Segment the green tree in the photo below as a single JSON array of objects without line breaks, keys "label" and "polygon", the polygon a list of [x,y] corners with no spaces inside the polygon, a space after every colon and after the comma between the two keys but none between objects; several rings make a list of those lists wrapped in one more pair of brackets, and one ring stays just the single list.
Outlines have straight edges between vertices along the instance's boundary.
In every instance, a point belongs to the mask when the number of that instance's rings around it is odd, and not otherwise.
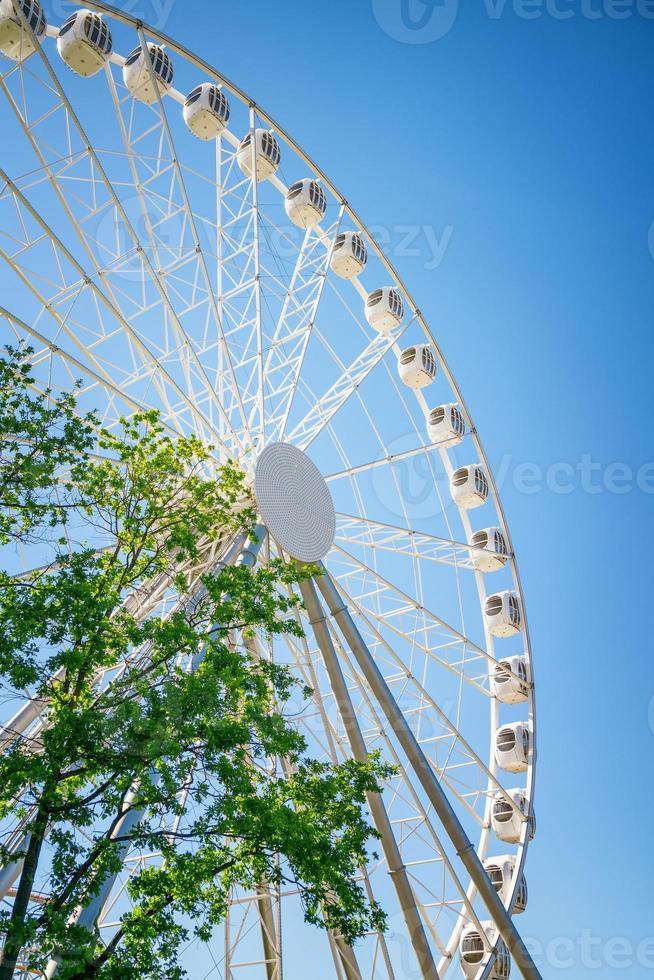
[{"label": "green tree", "polygon": [[[255,513],[243,473],[232,463],[212,471],[210,450],[193,437],[169,438],[154,412],[135,416],[107,432],[93,415],[81,416],[74,395],[33,395],[24,352],[8,350],[0,365],[0,535],[8,567],[18,548],[38,559],[36,571],[18,574],[11,566],[0,572],[0,681],[9,699],[30,688],[45,718],[19,735],[4,730],[0,770],[0,864],[21,862],[12,909],[0,912],[0,926],[5,938],[0,964],[0,980],[12,977],[19,962],[40,970],[55,956],[60,978],[182,978],[176,951],[193,935],[205,940],[224,917],[230,888],[293,882],[300,892],[307,921],[335,930],[350,944],[368,930],[384,928],[384,912],[368,900],[355,878],[376,836],[365,819],[365,800],[391,772],[377,759],[331,766],[314,760],[283,707],[298,691],[289,670],[251,654],[232,637],[259,631],[267,637],[299,631],[288,589],[303,572],[277,560],[255,569],[214,563],[226,541],[254,533]],[[79,914],[120,869],[126,847],[162,855],[130,879],[128,907],[115,933],[103,941]],[[10,833],[20,823],[28,832],[20,854],[9,847]],[[47,893],[46,901],[33,901],[36,889]]]}]

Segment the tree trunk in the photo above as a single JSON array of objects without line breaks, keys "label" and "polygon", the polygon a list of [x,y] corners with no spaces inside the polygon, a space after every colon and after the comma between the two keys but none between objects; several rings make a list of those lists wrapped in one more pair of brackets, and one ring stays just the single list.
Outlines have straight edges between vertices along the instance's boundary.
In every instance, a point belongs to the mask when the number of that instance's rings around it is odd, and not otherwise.
[{"label": "tree trunk", "polygon": [[43,842],[48,822],[48,811],[45,807],[39,810],[30,833],[30,840],[25,856],[23,869],[14,901],[3,950],[0,959],[0,980],[9,980],[13,977],[20,952],[24,942],[24,928],[26,915],[39,862]]}]

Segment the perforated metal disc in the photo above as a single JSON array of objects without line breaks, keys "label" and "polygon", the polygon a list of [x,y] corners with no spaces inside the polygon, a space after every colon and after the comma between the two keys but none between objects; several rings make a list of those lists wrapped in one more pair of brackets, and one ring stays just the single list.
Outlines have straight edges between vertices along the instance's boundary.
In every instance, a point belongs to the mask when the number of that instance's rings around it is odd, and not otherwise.
[{"label": "perforated metal disc", "polygon": [[284,550],[298,560],[309,562],[321,560],[331,548],[335,535],[335,513],[331,494],[320,471],[304,452],[292,445],[285,443],[273,443],[264,449],[257,461],[255,472],[255,493],[260,514],[270,533]]}]

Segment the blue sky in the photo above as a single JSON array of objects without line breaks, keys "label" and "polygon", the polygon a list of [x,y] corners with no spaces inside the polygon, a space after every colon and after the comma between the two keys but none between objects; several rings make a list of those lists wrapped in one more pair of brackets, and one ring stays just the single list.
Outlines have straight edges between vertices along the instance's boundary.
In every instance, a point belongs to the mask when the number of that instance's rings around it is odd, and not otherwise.
[{"label": "blue sky", "polygon": [[[211,62],[267,109],[322,167],[379,237],[433,328],[467,400],[499,483],[521,567],[534,648],[539,718],[538,837],[528,859],[530,906],[521,923],[546,976],[648,976],[654,972],[654,925],[649,914],[652,865],[647,843],[653,801],[654,685],[646,611],[651,603],[648,533],[654,499],[654,449],[652,442],[651,326],[654,303],[654,60],[654,2],[621,0],[373,0],[317,2],[246,0],[124,0],[124,9],[170,34]],[[69,10],[64,0],[50,0],[51,19],[58,23]]]},{"label": "blue sky", "polygon": [[[434,17],[455,17],[449,32],[429,43],[424,34],[441,30],[419,0],[409,13],[428,18],[423,35],[404,26],[400,0],[316,3],[227,0],[210,7],[197,1],[173,6],[164,29],[208,58],[269,110],[324,168],[370,226],[382,228],[395,262],[434,329],[465,393],[501,486],[524,580],[537,670],[540,747],[537,808],[540,832],[529,858],[530,905],[522,929],[541,946],[543,976],[649,976],[654,969],[651,910],[652,728],[647,716],[654,689],[647,608],[651,608],[649,542],[654,488],[651,363],[652,358],[654,174],[654,23],[636,3],[486,4],[480,0],[434,5]],[[146,18],[156,16],[152,0],[140,0]]]}]

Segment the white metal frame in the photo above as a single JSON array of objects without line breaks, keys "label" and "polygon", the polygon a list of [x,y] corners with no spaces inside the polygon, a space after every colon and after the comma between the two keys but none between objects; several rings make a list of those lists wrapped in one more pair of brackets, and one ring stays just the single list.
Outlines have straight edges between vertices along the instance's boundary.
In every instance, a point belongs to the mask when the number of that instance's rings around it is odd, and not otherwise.
[{"label": "white metal frame", "polygon": [[[400,337],[418,327],[434,352],[441,373],[465,416],[468,448],[487,469],[495,514],[511,551],[508,569],[514,590],[523,593],[502,506],[475,426],[434,336],[399,275],[351,206],[305,152],[266,112],[214,68],[170,38],[102,2],[74,1],[136,31],[141,46],[153,38],[207,79],[215,81],[246,108],[249,130],[264,124],[331,195],[334,213],[322,228],[307,231],[298,250],[287,287],[279,276],[274,327],[265,336],[263,276],[274,280],[275,269],[263,253],[272,224],[260,206],[258,181],[242,176],[234,160],[241,137],[227,129],[215,146],[214,254],[207,254],[186,182],[202,179],[184,167],[166,106],[181,106],[185,95],[173,88],[146,111],[127,98],[115,74],[125,59],[115,52],[104,72],[147,234],[140,236],[107,169],[74,108],[46,47],[39,47],[30,60],[0,73],[0,86],[37,159],[37,170],[21,177],[1,171],[0,207],[13,207],[13,240],[2,244],[0,258],[40,307],[34,322],[17,309],[0,309],[11,335],[40,343],[34,364],[61,369],[71,381],[83,371],[88,399],[106,393],[105,421],[148,404],[153,390],[169,431],[193,431],[218,445],[221,455],[237,455],[249,471],[263,443],[283,438],[309,451],[325,436],[343,465],[328,478],[334,488],[346,480],[360,514],[338,513],[337,544],[329,560],[331,573],[375,656],[383,657],[385,681],[401,706],[415,698],[416,707],[403,709],[422,746],[447,746],[442,765],[430,764],[456,804],[481,830],[476,850],[481,859],[489,852],[491,798],[504,783],[495,763],[493,737],[500,721],[500,708],[489,692],[488,673],[497,661],[492,635],[476,641],[432,612],[421,593],[424,562],[473,580],[480,609],[487,595],[484,576],[472,567],[470,547],[456,538],[442,503],[448,537],[414,530],[394,467],[410,458],[425,458],[436,481],[436,458],[448,478],[454,470],[447,449],[426,442],[409,407],[406,411],[418,445],[391,453],[360,388],[381,371],[395,395],[408,405],[390,365],[400,351]],[[416,907],[440,957],[435,976],[448,974],[466,918],[476,921],[477,889],[455,865],[411,776],[402,770],[387,816],[398,830],[400,851],[410,850],[423,827],[445,876],[440,901],[428,902],[418,862],[405,864],[415,876]],[[328,272],[333,240],[345,222],[362,234],[379,267],[403,295],[410,317],[387,337],[365,330],[362,307],[368,291],[359,280],[336,284]],[[407,641],[411,629],[411,659],[447,670],[489,706],[488,763],[459,729],[463,694],[452,717],[436,703],[422,677],[414,675],[393,644]],[[380,737],[378,718],[364,681],[334,634],[330,640],[344,666],[346,700],[364,708],[371,727],[358,733],[364,746],[383,744],[390,758],[399,759],[393,739]],[[360,479],[382,469],[392,474],[406,526],[385,523],[368,514]],[[339,298],[345,318],[359,329],[362,347],[350,358],[338,352],[316,319],[328,285]],[[318,712],[332,727],[330,741],[340,729],[327,684],[315,674],[322,657],[312,629],[305,644],[287,644],[299,672],[314,677]],[[378,439],[382,455],[351,463],[337,430],[339,418],[352,403]],[[61,206],[89,264],[86,268],[29,197],[46,185]],[[100,260],[98,244],[87,229],[107,211],[126,233],[130,252]],[[317,343],[337,375],[327,389],[316,395],[304,378],[308,346]],[[50,159],[39,141],[40,130],[57,111],[65,117],[62,160]],[[383,574],[390,555],[411,563],[416,592],[413,596]],[[329,937],[336,975],[363,976],[363,969],[335,937]],[[69,194],[72,166],[87,165],[85,218],[81,219]],[[135,256],[140,265],[144,300],[139,308],[120,280]],[[165,320],[165,336],[154,346],[145,339],[140,322],[158,308]],[[234,976],[240,939],[243,918],[225,930],[225,957]],[[32,259],[47,242],[54,272],[49,281],[35,278]],[[118,329],[127,338],[130,362],[127,367],[105,355]],[[29,115],[29,86],[49,89],[50,104],[35,119]],[[381,956],[369,976],[393,976],[392,958],[383,938],[376,937]],[[529,835],[527,819],[516,853],[515,889],[524,868]],[[160,227],[176,217],[182,222],[177,245],[164,245]],[[235,897],[234,909],[262,908],[262,895]],[[182,307],[174,290],[182,269],[191,295]],[[533,808],[535,769],[533,751],[526,780],[526,795]],[[98,317],[93,338],[89,315],[76,312],[89,296]],[[186,324],[204,309],[205,335],[192,334]],[[536,741],[536,715],[532,683],[526,712]],[[284,197],[286,186],[277,175],[264,183]],[[458,515],[467,542],[473,530],[467,512]],[[417,392],[417,412],[426,417],[429,406],[422,392]],[[291,425],[291,414],[303,397],[309,407]],[[454,909],[454,922],[441,938],[441,920]],[[532,680],[528,627],[524,622],[524,642]],[[379,875],[363,873],[371,894]],[[420,738],[427,718],[437,733]],[[269,909],[260,915],[271,937]],[[271,960],[264,936],[262,965]],[[160,147],[155,159],[144,149],[151,144]],[[216,363],[211,375],[207,370],[208,352]],[[42,69],[47,86],[36,77]]]}]

